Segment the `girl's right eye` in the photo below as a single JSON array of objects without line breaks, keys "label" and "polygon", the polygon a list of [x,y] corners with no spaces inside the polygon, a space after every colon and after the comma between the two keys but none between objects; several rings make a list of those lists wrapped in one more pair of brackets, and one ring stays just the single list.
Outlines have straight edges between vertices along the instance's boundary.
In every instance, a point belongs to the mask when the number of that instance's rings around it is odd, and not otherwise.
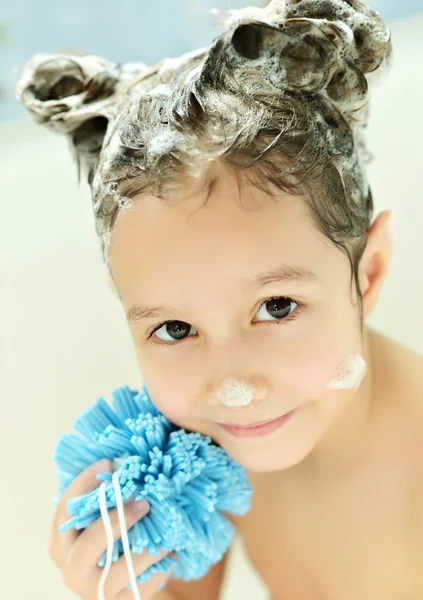
[{"label": "girl's right eye", "polygon": [[166,321],[158,326],[152,333],[150,337],[161,329],[163,329],[162,335],[167,335],[169,339],[158,338],[162,344],[174,344],[181,340],[185,339],[189,335],[191,328],[195,334],[195,329],[187,323],[180,321]]}]

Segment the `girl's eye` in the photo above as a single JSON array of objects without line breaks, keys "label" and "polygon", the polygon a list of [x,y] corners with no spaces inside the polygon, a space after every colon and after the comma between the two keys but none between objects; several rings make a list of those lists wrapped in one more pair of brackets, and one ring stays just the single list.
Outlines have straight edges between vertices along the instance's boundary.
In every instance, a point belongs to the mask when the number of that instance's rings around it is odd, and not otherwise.
[{"label": "girl's eye", "polygon": [[[283,322],[294,320],[302,310],[298,310],[293,313],[292,305],[296,305],[300,309],[304,306],[302,303],[286,297],[275,297],[264,301],[260,306],[258,314],[263,307],[268,311],[273,313],[274,319],[264,319],[273,323],[280,324]],[[174,345],[186,337],[192,327],[187,323],[180,321],[166,321],[155,328],[148,337],[149,340],[154,334],[163,328],[162,335],[168,336],[168,338],[158,338],[162,342],[151,342],[163,345]]]}]

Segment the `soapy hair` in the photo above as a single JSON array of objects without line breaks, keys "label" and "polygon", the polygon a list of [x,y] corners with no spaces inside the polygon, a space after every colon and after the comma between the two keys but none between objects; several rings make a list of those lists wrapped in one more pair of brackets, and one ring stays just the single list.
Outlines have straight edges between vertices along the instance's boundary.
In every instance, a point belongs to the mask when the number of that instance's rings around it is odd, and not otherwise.
[{"label": "soapy hair", "polygon": [[106,263],[114,223],[118,215],[131,207],[133,197],[140,194],[153,194],[165,202],[175,202],[178,193],[189,182],[204,186],[206,203],[214,184],[213,166],[223,165],[237,174],[243,172],[252,184],[272,195],[269,181],[279,189],[302,198],[308,207],[312,222],[327,238],[348,256],[361,307],[362,300],[358,279],[358,266],[367,242],[367,233],[373,214],[373,201],[364,166],[371,158],[363,138],[368,116],[371,84],[379,83],[381,74],[389,64],[392,51],[390,31],[378,13],[359,0],[272,0],[267,6],[215,12],[225,13],[224,31],[208,46],[175,58],[167,58],[152,67],[142,63],[115,64],[96,55],[37,54],[26,64],[17,88],[17,97],[32,114],[36,122],[66,136],[78,169],[78,183],[83,165],[91,188],[95,223]]}]

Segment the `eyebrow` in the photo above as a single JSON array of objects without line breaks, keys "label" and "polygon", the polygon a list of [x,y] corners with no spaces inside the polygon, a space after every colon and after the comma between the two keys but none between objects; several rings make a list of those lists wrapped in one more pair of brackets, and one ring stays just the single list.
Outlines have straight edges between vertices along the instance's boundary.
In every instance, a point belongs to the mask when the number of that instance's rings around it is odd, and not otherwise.
[{"label": "eyebrow", "polygon": [[[285,265],[281,265],[265,273],[254,279],[248,279],[246,285],[247,289],[253,290],[273,283],[294,283],[298,285],[319,283],[319,279],[315,273],[305,268]],[[126,311],[126,317],[129,324],[136,324],[150,318],[166,315],[172,313],[171,309],[164,306],[148,306],[135,303]]]}]

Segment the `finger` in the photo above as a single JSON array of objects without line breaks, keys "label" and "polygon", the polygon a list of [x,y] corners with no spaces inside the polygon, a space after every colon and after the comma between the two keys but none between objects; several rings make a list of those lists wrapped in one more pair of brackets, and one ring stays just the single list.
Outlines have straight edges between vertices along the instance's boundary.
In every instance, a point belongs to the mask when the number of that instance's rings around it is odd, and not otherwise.
[{"label": "finger", "polygon": [[101,481],[95,478],[99,472],[113,472],[113,466],[111,461],[103,459],[92,464],[73,480],[71,484],[67,487],[60,500],[57,506],[52,525],[50,548],[50,554],[55,561],[59,564],[66,560],[76,540],[82,534],[77,529],[71,529],[62,533],[59,532],[59,527],[71,518],[68,512],[66,503],[70,499],[90,492],[100,486]]},{"label": "finger", "polygon": [[[67,562],[70,568],[77,573],[83,574],[87,577],[95,569],[100,558],[107,548],[108,544],[107,540],[105,527],[102,518],[99,518],[82,532],[76,540],[68,556]],[[150,505],[141,508],[132,502],[123,505],[126,528],[128,530],[138,521],[150,511]],[[113,538],[114,542],[121,538],[121,534],[117,508],[115,508],[109,511],[109,515]]]},{"label": "finger", "polygon": [[[130,582],[130,578],[128,570],[128,566],[125,555],[122,555],[112,566],[105,583],[105,596],[114,598],[117,594],[124,590]],[[136,577],[148,569],[148,568],[157,563],[172,552],[159,547],[159,554],[155,555],[151,555],[145,547],[142,554],[131,553],[132,564]],[[103,568],[97,567],[95,575],[95,579],[99,581],[103,572]]]},{"label": "finger", "polygon": [[[138,584],[137,587],[142,600],[152,600],[164,583],[168,581],[176,567],[173,567],[171,570],[165,573],[157,573],[152,576],[151,579],[143,584]],[[134,596],[132,589],[124,589],[115,596],[115,600],[133,600]]]}]

